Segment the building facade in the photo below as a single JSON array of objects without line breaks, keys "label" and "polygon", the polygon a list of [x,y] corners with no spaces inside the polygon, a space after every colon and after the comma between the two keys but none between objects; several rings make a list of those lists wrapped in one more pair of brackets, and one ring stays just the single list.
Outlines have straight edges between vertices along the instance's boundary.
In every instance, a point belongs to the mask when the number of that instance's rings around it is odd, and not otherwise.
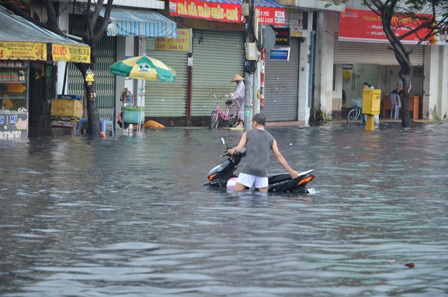
[{"label": "building facade", "polygon": [[[349,36],[341,21],[344,13],[326,12],[321,15],[318,22],[321,29],[318,34],[318,62],[316,72],[316,103],[329,119],[345,108],[352,108],[352,99],[362,98],[362,82],[368,82],[377,88],[382,90],[382,118],[390,118],[389,101],[389,95],[392,90],[396,89],[399,78],[398,74],[401,69],[387,40],[373,41],[365,34],[382,34],[382,27],[376,25],[378,32],[371,31],[357,36]],[[411,55],[411,97],[418,101],[418,116],[410,118],[435,119],[445,119],[448,112],[447,100],[448,68],[448,44],[439,42],[435,44],[415,45],[415,42],[409,41],[405,46],[413,51]],[[345,4],[345,14],[357,14],[362,15],[371,12],[355,1],[350,1]],[[358,22],[354,17],[353,22]]]}]

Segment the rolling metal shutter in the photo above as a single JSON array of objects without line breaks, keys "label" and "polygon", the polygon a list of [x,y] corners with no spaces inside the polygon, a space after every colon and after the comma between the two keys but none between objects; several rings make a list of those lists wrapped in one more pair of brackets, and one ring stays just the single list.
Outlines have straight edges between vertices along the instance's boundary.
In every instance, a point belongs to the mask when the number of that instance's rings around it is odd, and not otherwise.
[{"label": "rolling metal shutter", "polygon": [[[219,96],[235,91],[236,84],[231,82],[232,77],[237,73],[244,77],[244,32],[238,31],[222,31],[200,30],[194,30],[193,49],[193,77],[192,116],[209,116],[216,105],[216,99],[210,95],[211,91],[215,93]],[[220,107],[225,108],[223,99]]]},{"label": "rolling metal shutter", "polygon": [[[392,50],[388,48],[392,46],[389,44],[362,43],[354,42],[344,42],[335,40],[334,55],[334,64],[364,64],[387,65],[399,65]],[[410,56],[411,60],[411,65],[416,66],[422,66],[424,58],[424,46],[417,46],[414,51]],[[412,47],[409,45],[405,45],[406,48]]]},{"label": "rolling metal shutter", "polygon": [[265,106],[262,112],[265,114],[267,121],[296,121],[298,118],[298,92],[299,70],[299,42],[298,38],[291,38],[290,43],[290,56],[289,61],[270,60],[267,56],[265,67]]},{"label": "rolling metal shutter", "polygon": [[187,81],[188,77],[187,66],[187,59],[188,53],[184,52],[166,51],[155,51],[155,38],[147,38],[147,56],[161,60],[176,71],[176,80],[172,83],[156,81],[146,81],[145,104],[145,115],[149,117],[180,117],[186,115]]},{"label": "rolling metal shutter", "polygon": [[[115,87],[116,77],[109,70],[110,65],[116,62],[116,38],[104,36],[93,50],[96,57],[96,63],[93,71],[95,76],[95,84],[97,95],[97,102],[99,115],[101,120],[114,120],[115,116],[115,99],[116,101]],[[68,68],[68,88],[67,93],[84,97],[84,82],[80,72],[73,63],[69,63]],[[70,34],[77,36],[81,36],[85,26],[84,16],[76,15],[70,15]]]}]

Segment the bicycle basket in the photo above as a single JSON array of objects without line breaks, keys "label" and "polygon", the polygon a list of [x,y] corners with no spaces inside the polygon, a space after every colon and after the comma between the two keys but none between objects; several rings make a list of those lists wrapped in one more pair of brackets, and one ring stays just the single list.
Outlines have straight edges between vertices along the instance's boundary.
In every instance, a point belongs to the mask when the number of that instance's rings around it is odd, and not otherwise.
[{"label": "bicycle basket", "polygon": [[228,100],[224,103],[227,105],[232,105],[233,103],[233,101],[232,100]]},{"label": "bicycle basket", "polygon": [[352,105],[354,107],[362,107],[362,101],[359,97],[359,99],[351,99]]}]

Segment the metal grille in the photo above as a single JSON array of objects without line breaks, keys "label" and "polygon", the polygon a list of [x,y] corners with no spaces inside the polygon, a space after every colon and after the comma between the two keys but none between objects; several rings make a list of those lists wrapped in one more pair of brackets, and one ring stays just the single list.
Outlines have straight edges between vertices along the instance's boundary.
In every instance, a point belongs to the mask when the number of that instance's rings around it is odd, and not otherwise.
[{"label": "metal grille", "polygon": [[188,77],[187,66],[187,58],[188,54],[186,52],[164,51],[155,51],[155,38],[147,38],[147,56],[161,60],[176,71],[176,80],[172,83],[156,81],[146,81],[145,104],[145,115],[151,117],[178,117],[186,115],[187,81]]},{"label": "metal grille", "polygon": [[[243,66],[244,62],[244,33],[239,31],[222,31],[200,30],[194,30],[193,47],[193,85],[192,116],[209,116],[216,105],[216,101],[214,97],[210,96],[211,92],[221,95],[235,91],[236,84],[229,81],[237,73],[243,76],[244,72]],[[222,102],[224,109],[224,102]]]},{"label": "metal grille", "polygon": [[265,114],[267,121],[295,121],[298,117],[298,91],[299,69],[299,42],[297,38],[291,38],[290,43],[290,56],[289,61],[270,60],[267,56],[265,70],[265,106],[262,112]]},{"label": "metal grille", "polygon": [[[116,101],[115,86],[116,78],[109,70],[110,65],[116,61],[116,38],[104,36],[93,50],[93,52],[96,56],[96,60],[94,72],[95,78],[95,83],[97,95],[97,102],[100,119],[105,120],[113,120],[115,116],[115,99]],[[84,84],[82,76],[79,70],[71,63],[69,63],[68,70],[68,93],[70,94],[79,95],[84,97]],[[84,29],[85,20],[84,16],[76,15],[70,15],[70,34],[81,36]]]},{"label": "metal grille", "polygon": [[[364,64],[387,65],[399,65],[392,50],[390,48],[390,44],[359,43],[355,42],[344,42],[335,40],[334,55],[334,64]],[[424,46],[416,46],[413,52],[410,56],[412,66],[422,66],[424,58]],[[405,45],[405,49],[411,47],[411,45]]]}]

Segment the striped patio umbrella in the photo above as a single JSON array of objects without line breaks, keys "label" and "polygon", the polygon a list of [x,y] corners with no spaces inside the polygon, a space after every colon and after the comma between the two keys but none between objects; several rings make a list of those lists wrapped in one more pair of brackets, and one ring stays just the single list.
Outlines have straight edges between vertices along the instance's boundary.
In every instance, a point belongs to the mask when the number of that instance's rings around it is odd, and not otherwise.
[{"label": "striped patio umbrella", "polygon": [[161,61],[150,57],[144,56],[138,56],[136,57],[128,58],[117,62],[110,66],[110,71],[114,74],[120,76],[128,77],[140,80],[159,80],[165,82],[174,82],[176,76],[176,72],[170,67]]}]

